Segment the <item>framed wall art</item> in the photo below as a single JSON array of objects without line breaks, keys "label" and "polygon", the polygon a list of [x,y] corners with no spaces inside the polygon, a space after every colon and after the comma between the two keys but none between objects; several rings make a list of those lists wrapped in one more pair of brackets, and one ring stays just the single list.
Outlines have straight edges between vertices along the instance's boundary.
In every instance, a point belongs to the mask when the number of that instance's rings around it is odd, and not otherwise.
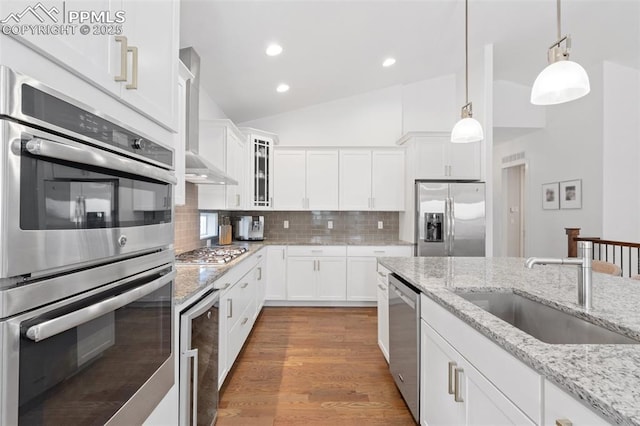
[{"label": "framed wall art", "polygon": [[543,209],[548,210],[555,210],[559,209],[559,183],[555,182],[553,183],[547,183],[542,185],[542,205]]},{"label": "framed wall art", "polygon": [[560,182],[560,209],[578,209],[582,208],[582,197],[581,178],[576,180],[566,181]]}]

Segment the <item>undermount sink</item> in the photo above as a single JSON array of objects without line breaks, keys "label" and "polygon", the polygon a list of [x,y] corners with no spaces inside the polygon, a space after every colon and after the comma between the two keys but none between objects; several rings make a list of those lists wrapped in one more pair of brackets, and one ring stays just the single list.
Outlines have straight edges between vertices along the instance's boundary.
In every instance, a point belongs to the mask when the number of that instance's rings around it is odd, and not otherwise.
[{"label": "undermount sink", "polygon": [[528,334],[544,342],[552,344],[636,344],[640,342],[551,307],[541,303],[511,292],[456,292],[456,294]]}]

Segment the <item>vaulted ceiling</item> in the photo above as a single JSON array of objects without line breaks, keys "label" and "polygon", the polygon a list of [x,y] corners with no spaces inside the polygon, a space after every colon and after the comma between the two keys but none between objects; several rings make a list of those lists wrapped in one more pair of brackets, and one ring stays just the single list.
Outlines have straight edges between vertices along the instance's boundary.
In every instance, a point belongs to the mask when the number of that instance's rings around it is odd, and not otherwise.
[{"label": "vaulted ceiling", "polygon": [[[464,0],[364,0],[344,1],[322,0],[255,1],[181,0],[181,47],[193,46],[201,56],[201,85],[233,121],[241,122],[390,86],[412,82],[461,71],[464,63]],[[556,40],[556,0],[469,0],[469,51],[479,50],[486,43],[494,43],[494,77],[504,79],[530,85],[539,71],[546,65],[546,49]],[[573,36],[572,59],[583,64],[609,60],[640,69],[640,0],[563,0],[562,5],[562,31]],[[284,52],[276,57],[269,57],[263,52],[272,41],[283,45]],[[393,67],[383,68],[381,61],[390,56],[398,61]],[[285,82],[292,88],[286,93],[276,93],[276,85]]]}]

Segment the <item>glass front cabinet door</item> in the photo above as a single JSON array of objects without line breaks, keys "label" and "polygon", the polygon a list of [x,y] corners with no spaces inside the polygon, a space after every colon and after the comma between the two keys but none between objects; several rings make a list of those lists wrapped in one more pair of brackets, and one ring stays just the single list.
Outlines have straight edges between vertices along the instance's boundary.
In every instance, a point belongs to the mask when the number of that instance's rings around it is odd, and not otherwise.
[{"label": "glass front cabinet door", "polygon": [[249,170],[250,174],[250,198],[251,208],[258,209],[271,209],[273,205],[273,148],[276,140],[272,137],[254,134],[250,134],[250,143],[249,148],[251,165]]}]

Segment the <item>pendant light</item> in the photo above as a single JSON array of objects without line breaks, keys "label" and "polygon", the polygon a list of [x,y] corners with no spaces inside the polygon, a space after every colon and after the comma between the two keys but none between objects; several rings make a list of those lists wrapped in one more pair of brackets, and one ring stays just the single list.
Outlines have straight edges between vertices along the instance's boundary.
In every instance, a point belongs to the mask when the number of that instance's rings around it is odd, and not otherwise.
[{"label": "pendant light", "polygon": [[465,104],[461,109],[461,119],[455,125],[451,134],[451,142],[458,143],[467,143],[480,141],[484,138],[481,124],[472,117],[472,104],[468,99],[468,89],[469,83],[468,74],[468,0],[465,0],[465,100]]},{"label": "pendant light", "polygon": [[[549,65],[539,73],[533,85],[531,93],[531,103],[537,105],[553,105],[568,102],[582,97],[590,92],[589,78],[584,68],[575,62],[568,60],[571,46],[571,39],[570,35],[561,36],[561,11],[560,0],[557,0],[557,34],[558,40],[549,48],[547,53]],[[565,45],[564,49],[560,48],[563,41]]]}]

